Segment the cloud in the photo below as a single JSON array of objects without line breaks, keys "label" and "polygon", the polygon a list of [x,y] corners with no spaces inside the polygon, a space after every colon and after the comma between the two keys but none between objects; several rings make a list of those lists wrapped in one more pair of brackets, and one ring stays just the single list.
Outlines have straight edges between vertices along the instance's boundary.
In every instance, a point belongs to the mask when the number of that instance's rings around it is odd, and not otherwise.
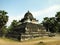
[{"label": "cloud", "polygon": [[[56,12],[60,11],[60,5],[55,5],[48,7],[48,8],[36,11],[31,11],[31,12],[35,18],[37,18],[39,21],[40,23],[42,21],[44,17],[54,17],[56,13]],[[15,16],[9,16],[9,20],[7,24],[8,27],[14,19],[17,20],[21,20],[19,19],[23,18],[24,14],[25,13]]]},{"label": "cloud", "polygon": [[[9,16],[8,22],[7,22],[7,26],[9,26],[13,20],[16,20],[18,21],[21,20],[23,18],[24,14],[21,14],[16,16]],[[21,16],[20,16],[21,15]]]},{"label": "cloud", "polygon": [[42,10],[34,11],[32,13],[34,16],[35,17],[41,22],[42,21],[44,17],[54,17],[56,13],[56,12],[60,11],[60,5],[54,5],[47,8]]}]

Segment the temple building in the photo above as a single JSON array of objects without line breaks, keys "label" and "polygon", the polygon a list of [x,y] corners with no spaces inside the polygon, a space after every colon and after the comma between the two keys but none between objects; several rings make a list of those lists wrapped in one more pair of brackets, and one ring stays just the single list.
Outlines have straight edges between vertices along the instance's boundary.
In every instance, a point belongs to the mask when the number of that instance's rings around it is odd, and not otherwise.
[{"label": "temple building", "polygon": [[[36,21],[36,17],[35,19],[32,14],[28,11],[20,21],[21,22],[17,27],[16,26],[12,32],[12,36],[13,35],[12,37],[16,37],[18,38],[18,40],[24,39],[28,39],[38,37],[40,37],[42,33],[43,35],[46,31],[44,27],[40,24],[39,24],[37,19]],[[16,35],[18,36],[13,36]],[[9,34],[9,36],[10,36],[10,35]]]},{"label": "temple building", "polygon": [[24,16],[24,18],[20,20],[22,21],[20,22],[27,23],[25,22],[36,24],[38,24],[38,20],[35,19],[32,14],[28,11]]},{"label": "temple building", "polygon": [[[18,31],[20,34],[20,31],[22,36],[20,37],[24,38],[28,38],[39,37],[42,32],[45,33],[43,32],[47,32],[46,31],[43,26],[38,23],[38,19],[37,21],[36,18],[34,18],[32,14],[28,11],[24,16],[25,17],[21,19],[20,22],[22,22],[18,27]],[[23,32],[23,33],[22,34],[22,32]]]}]

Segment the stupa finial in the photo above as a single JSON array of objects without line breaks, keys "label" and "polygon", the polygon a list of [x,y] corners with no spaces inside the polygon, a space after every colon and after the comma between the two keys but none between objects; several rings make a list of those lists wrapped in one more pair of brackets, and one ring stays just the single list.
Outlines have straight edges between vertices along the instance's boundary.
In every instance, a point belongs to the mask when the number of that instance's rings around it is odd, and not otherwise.
[{"label": "stupa finial", "polygon": [[30,13],[29,9],[28,12],[29,13]]}]

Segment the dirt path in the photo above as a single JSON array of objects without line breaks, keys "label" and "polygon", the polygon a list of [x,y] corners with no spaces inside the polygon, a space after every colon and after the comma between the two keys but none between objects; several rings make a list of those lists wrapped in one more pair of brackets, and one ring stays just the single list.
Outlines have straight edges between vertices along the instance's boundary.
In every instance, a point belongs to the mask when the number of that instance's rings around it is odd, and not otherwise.
[{"label": "dirt path", "polygon": [[49,42],[58,41],[59,40],[60,42],[60,37],[54,37],[52,38],[45,39],[43,40],[38,40],[32,41],[28,41],[24,42],[26,41],[22,42],[14,42],[8,41],[1,39],[0,40],[0,45],[34,45],[35,44],[43,41],[44,42]]},{"label": "dirt path", "polygon": [[[55,38],[44,40],[39,40],[35,41],[27,42],[20,43],[20,45],[32,45],[36,44],[40,42],[51,42],[58,41],[59,40],[60,42],[60,38],[58,37],[53,37]],[[58,40],[58,38],[59,38],[59,39]]]}]

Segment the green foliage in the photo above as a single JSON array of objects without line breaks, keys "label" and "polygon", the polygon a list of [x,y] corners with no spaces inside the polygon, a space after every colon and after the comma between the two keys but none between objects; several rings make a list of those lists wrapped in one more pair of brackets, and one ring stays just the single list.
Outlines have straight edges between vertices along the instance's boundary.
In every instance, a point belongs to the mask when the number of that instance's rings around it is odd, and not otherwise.
[{"label": "green foliage", "polygon": [[8,31],[7,28],[7,26],[3,26],[2,29],[2,36],[5,37]]},{"label": "green foliage", "polygon": [[55,14],[57,22],[56,24],[57,30],[58,28],[57,32],[60,32],[60,12],[57,12],[56,16]]},{"label": "green foliage", "polygon": [[56,12],[58,13],[54,16],[56,17],[50,17],[52,18],[45,17],[42,23],[43,23],[43,25],[46,29],[47,31],[54,32],[60,32],[60,12]]},{"label": "green foliage", "polygon": [[12,24],[8,27],[8,31],[12,31],[17,25],[18,27],[18,21],[16,20],[14,20],[10,23]]},{"label": "green foliage", "polygon": [[0,10],[0,36],[4,34],[5,34],[7,29],[6,30],[6,26],[5,26],[8,21],[7,11],[6,13],[4,10]]},{"label": "green foliage", "polygon": [[60,18],[60,12],[56,12],[58,13],[55,15],[55,17]]},{"label": "green foliage", "polygon": [[7,33],[7,26],[3,26],[2,29],[2,31],[4,34]]},{"label": "green foliage", "polygon": [[6,14],[8,13],[3,10],[0,10],[0,30],[8,21],[8,16]]}]

